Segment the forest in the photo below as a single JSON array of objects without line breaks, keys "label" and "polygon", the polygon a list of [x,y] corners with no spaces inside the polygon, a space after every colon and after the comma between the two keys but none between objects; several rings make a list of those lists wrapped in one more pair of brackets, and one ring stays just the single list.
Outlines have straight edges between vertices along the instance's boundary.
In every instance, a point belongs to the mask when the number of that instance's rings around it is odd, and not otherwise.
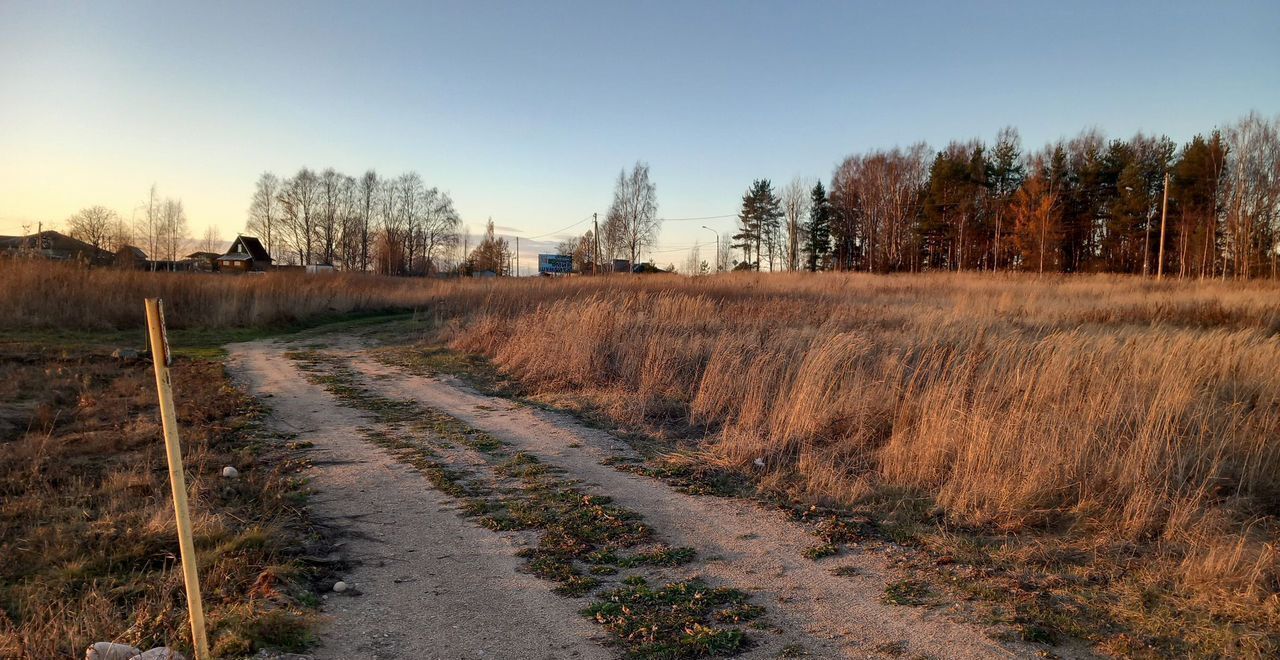
[{"label": "forest", "polygon": [[937,151],[922,143],[849,155],[835,170],[828,185],[798,178],[779,190],[767,179],[755,180],[743,196],[732,246],[743,255],[738,261],[722,255],[715,270],[834,270],[876,272],[968,271],[1099,272],[1233,278],[1276,277],[1280,235],[1280,121],[1253,114],[1178,145],[1167,137],[1138,134],[1128,139],[1108,139],[1096,128],[1027,152],[1015,128],[1002,129],[992,145],[978,140],[954,141]]}]

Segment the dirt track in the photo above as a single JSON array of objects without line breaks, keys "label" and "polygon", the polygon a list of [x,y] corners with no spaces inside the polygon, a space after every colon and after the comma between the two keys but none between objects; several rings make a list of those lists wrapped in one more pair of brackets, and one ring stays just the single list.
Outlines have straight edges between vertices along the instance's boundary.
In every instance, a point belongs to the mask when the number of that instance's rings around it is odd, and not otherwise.
[{"label": "dirt track", "polygon": [[[231,345],[230,368],[241,382],[270,406],[275,426],[313,444],[314,513],[342,529],[347,540],[339,551],[356,566],[345,577],[357,594],[330,594],[323,609],[333,620],[323,629],[319,658],[593,658],[617,656],[600,627],[577,612],[590,601],[552,594],[552,585],[524,572],[516,552],[530,542],[522,533],[490,531],[458,515],[457,502],[435,490],[423,476],[364,438],[377,419],[347,406],[307,377],[285,354],[291,346],[271,341]],[[983,628],[954,619],[946,608],[899,607],[882,602],[885,586],[897,578],[880,553],[853,551],[814,562],[801,554],[816,541],[808,531],[779,512],[742,500],[683,494],[657,480],[617,470],[601,461],[631,454],[629,446],[608,434],[582,426],[571,418],[480,394],[449,377],[421,377],[384,365],[363,354],[359,339],[332,336],[324,350],[349,366],[367,388],[389,399],[408,401],[444,413],[536,457],[641,515],[666,544],[696,548],[696,561],[664,570],[662,577],[673,581],[693,577],[743,590],[767,610],[768,628],[750,632],[753,646],[739,657],[771,658],[803,649],[811,657],[923,657],[946,658],[1035,657],[1033,647],[994,642]]]}]

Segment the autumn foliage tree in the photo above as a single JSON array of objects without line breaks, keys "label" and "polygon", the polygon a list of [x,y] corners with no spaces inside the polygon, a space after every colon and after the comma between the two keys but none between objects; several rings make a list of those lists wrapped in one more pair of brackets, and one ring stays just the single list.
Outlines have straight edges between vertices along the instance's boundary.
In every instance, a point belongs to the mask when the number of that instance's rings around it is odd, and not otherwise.
[{"label": "autumn foliage tree", "polygon": [[504,276],[510,274],[510,268],[511,252],[506,238],[496,236],[494,221],[489,218],[485,234],[479,245],[471,253],[467,258],[466,269],[473,273],[489,271],[499,276]]},{"label": "autumn foliage tree", "polygon": [[1019,263],[1024,270],[1033,270],[1041,274],[1048,268],[1053,269],[1060,253],[1060,243],[1062,236],[1058,195],[1052,188],[1045,173],[1038,172],[1027,180],[1013,196],[1009,211],[1014,219],[1014,240],[1019,256]]}]

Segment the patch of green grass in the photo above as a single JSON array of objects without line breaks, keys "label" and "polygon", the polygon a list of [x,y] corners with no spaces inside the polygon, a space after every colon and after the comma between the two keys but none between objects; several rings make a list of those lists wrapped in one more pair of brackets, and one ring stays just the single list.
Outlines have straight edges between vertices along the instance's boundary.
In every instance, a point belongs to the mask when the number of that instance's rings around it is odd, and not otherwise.
[{"label": "patch of green grass", "polygon": [[658,464],[639,464],[627,459],[609,460],[604,461],[622,471],[662,480],[684,493],[695,495],[711,495],[723,497],[741,496],[752,492],[747,481],[743,476],[696,461],[674,461],[671,456]]},{"label": "patch of green grass", "polygon": [[748,646],[747,637],[738,624],[758,618],[764,610],[749,603],[747,594],[730,588],[714,588],[697,580],[674,582],[654,590],[640,578],[604,595],[581,612],[603,626],[631,658],[695,658],[725,655],[740,652]]},{"label": "patch of green grass", "polygon": [[927,604],[931,597],[931,592],[926,584],[920,580],[910,579],[905,579],[890,583],[885,588],[881,600],[888,604],[904,606],[918,606]]},{"label": "patch of green grass", "polygon": [[622,568],[629,568],[639,566],[676,566],[691,562],[697,554],[693,548],[685,547],[675,547],[661,546],[656,548],[616,559],[613,563]]},{"label": "patch of green grass", "polygon": [[803,551],[803,556],[811,560],[815,560],[838,554],[838,547],[832,543],[827,543],[809,547]]}]

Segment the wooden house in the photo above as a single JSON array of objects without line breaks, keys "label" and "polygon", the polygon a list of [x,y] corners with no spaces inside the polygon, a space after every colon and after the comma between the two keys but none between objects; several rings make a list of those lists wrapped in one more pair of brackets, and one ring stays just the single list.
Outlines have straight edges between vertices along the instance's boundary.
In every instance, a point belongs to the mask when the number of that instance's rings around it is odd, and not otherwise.
[{"label": "wooden house", "polygon": [[123,245],[115,252],[115,263],[117,267],[125,269],[138,270],[144,270],[148,268],[149,261],[147,255],[141,248],[131,245]]},{"label": "wooden house", "polygon": [[237,236],[226,253],[216,257],[215,265],[218,270],[229,272],[263,272],[271,269],[272,258],[256,237],[244,236]]}]

